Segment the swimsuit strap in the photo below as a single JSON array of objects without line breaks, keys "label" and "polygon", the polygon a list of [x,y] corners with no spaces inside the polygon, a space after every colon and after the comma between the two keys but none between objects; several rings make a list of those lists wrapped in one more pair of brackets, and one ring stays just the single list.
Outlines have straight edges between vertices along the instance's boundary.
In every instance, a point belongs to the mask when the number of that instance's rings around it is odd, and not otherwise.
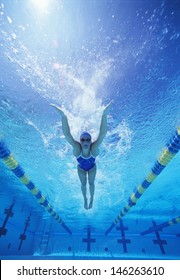
[{"label": "swimsuit strap", "polygon": [[85,158],[82,154],[82,150],[80,154],[77,158],[82,157],[83,159],[87,159],[91,158],[91,157],[95,159],[95,158],[92,154],[90,150],[90,156],[87,158]]}]

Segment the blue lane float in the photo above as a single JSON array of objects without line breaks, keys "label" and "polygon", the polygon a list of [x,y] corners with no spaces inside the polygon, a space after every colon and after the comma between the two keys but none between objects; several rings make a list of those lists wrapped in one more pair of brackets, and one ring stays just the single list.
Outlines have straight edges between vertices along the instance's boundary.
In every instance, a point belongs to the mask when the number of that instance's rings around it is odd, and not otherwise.
[{"label": "blue lane float", "polygon": [[174,225],[178,223],[180,223],[180,216],[177,217],[167,222],[165,222],[154,227],[152,227],[145,231],[141,233],[141,235],[145,235],[151,233],[155,231],[159,231],[166,227],[168,227]]},{"label": "blue lane float", "polygon": [[5,165],[15,174],[18,178],[29,190],[39,202],[50,214],[58,223],[60,223],[63,228],[70,234],[72,234],[72,233],[68,227],[66,226],[64,222],[60,217],[53,209],[53,208],[48,201],[43,195],[41,192],[27,176],[22,168],[11,153],[4,142],[0,140],[0,157]]},{"label": "blue lane float", "polygon": [[180,128],[179,126],[175,134],[170,141],[166,146],[162,152],[161,156],[159,158],[155,163],[153,167],[150,172],[142,183],[138,187],[135,192],[132,193],[128,201],[127,205],[123,208],[114,221],[105,233],[107,235],[114,227],[127,213],[132,207],[136,205],[136,203],[146,190],[152,183],[174,157],[178,152],[180,149]]}]

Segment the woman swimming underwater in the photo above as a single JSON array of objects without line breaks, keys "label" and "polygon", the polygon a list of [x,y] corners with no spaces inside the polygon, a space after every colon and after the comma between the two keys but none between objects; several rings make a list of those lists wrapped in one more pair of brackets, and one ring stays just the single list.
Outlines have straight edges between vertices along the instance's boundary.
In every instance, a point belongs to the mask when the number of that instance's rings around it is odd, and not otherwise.
[{"label": "woman swimming underwater", "polygon": [[[92,138],[89,132],[86,131],[81,133],[79,141],[76,141],[73,137],[70,130],[67,117],[64,112],[62,108],[53,104],[49,104],[53,107],[60,113],[62,121],[62,131],[67,141],[73,148],[73,153],[76,158],[78,163],[77,170],[78,174],[81,184],[81,190],[83,195],[84,201],[84,209],[91,209],[93,205],[94,194],[95,188],[94,182],[95,180],[97,167],[96,166],[96,158],[99,153],[99,147],[103,140],[107,132],[107,115],[112,102],[110,102],[104,109],[102,114],[100,127],[99,134],[96,140],[92,142]],[[87,195],[86,197],[87,189],[86,187],[87,183],[87,179],[88,179],[90,195],[90,201],[88,206]]]}]

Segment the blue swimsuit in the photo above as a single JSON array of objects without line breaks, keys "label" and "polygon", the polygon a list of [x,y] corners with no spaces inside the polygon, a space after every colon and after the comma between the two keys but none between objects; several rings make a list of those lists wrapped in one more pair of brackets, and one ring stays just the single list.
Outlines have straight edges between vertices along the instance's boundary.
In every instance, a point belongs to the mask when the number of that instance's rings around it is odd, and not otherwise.
[{"label": "blue swimsuit", "polygon": [[86,158],[85,159],[82,155],[82,153],[76,158],[79,164],[78,165],[80,168],[86,171],[88,171],[94,167],[95,165],[95,157],[93,157],[90,153],[90,157]]}]

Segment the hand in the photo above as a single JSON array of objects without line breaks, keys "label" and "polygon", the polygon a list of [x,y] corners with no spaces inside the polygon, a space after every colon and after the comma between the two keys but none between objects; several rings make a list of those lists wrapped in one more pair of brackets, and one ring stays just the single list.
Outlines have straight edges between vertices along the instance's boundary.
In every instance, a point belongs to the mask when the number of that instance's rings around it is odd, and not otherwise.
[{"label": "hand", "polygon": [[103,114],[107,114],[110,108],[113,101],[112,99],[108,104],[108,106],[107,104],[103,111]]},{"label": "hand", "polygon": [[56,105],[51,103],[50,106],[54,107],[57,111],[58,109],[58,112],[62,115],[60,116],[64,116],[65,115],[62,108]]}]

